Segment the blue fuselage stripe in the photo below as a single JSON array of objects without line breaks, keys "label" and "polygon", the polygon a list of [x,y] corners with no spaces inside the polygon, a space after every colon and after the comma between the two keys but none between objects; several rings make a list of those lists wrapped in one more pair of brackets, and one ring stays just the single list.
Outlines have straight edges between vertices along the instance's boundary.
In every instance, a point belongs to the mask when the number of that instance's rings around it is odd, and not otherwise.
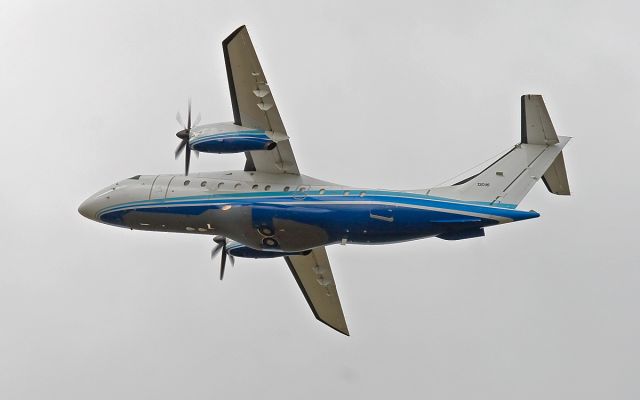
[{"label": "blue fuselage stripe", "polygon": [[474,213],[516,220],[530,217],[530,213],[504,207],[495,207],[479,204],[448,201],[412,193],[400,192],[366,191],[362,196],[358,193],[345,195],[343,190],[326,190],[322,195],[319,191],[299,192],[276,192],[232,193],[213,195],[203,195],[138,201],[120,204],[103,209],[98,214],[99,216],[109,212],[127,209],[141,208],[199,206],[209,206],[213,208],[226,204],[247,206],[274,203],[290,203],[303,204],[313,202],[339,203],[358,202],[387,203],[402,207],[428,207],[440,209],[444,212],[461,212]]}]

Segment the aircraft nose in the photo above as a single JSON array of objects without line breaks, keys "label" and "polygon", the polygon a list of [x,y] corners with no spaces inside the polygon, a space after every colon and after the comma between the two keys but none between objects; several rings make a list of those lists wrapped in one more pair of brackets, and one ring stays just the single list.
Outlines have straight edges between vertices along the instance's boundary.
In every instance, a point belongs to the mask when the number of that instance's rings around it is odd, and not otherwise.
[{"label": "aircraft nose", "polygon": [[83,216],[89,219],[95,219],[97,210],[96,211],[95,202],[92,198],[89,198],[83,202],[78,208],[78,212]]}]

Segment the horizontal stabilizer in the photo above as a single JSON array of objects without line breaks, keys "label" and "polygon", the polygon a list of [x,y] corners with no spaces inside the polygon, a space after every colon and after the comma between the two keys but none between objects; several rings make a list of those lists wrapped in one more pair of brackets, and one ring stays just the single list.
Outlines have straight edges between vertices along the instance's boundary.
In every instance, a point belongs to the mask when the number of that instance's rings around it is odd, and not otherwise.
[{"label": "horizontal stabilizer", "polygon": [[542,178],[545,185],[550,192],[557,195],[570,195],[570,191],[568,181],[564,159],[561,151],[552,164],[545,173]]}]

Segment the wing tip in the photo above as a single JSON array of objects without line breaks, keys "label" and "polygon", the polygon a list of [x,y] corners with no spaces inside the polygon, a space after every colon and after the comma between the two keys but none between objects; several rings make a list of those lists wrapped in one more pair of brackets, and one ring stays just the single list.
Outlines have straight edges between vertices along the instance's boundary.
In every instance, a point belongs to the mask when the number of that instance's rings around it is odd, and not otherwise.
[{"label": "wing tip", "polygon": [[289,256],[285,256],[284,258],[289,268],[293,275],[295,280],[312,312],[315,318],[322,323],[340,333],[346,336],[350,336],[342,310],[340,306],[340,312],[342,316],[343,324],[340,324],[340,326],[335,326],[331,324],[327,321],[321,318],[306,290],[299,275],[297,273]]},{"label": "wing tip", "polygon": [[234,123],[237,125],[241,125],[242,121],[241,120],[236,90],[233,75],[233,71],[230,58],[228,45],[244,28],[246,31],[246,26],[242,25],[234,30],[227,38],[223,40],[222,44],[224,57],[225,61],[225,65],[230,93],[231,100],[232,110],[234,117]]},{"label": "wing tip", "polygon": [[348,329],[346,325],[344,327],[340,327],[334,326],[323,320],[317,317],[316,317],[318,321],[322,322],[324,324],[334,330],[348,337],[350,337],[350,334]]},{"label": "wing tip", "polygon": [[228,37],[223,40],[222,45],[226,47],[229,42],[234,39],[235,35],[236,37],[244,28],[246,31],[246,25],[241,25],[241,26],[235,29]]}]

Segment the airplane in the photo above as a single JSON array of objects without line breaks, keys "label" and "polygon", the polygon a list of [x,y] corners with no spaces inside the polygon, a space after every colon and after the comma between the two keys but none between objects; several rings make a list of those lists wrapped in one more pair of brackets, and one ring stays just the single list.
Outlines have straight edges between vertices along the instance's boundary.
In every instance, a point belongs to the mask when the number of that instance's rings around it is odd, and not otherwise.
[{"label": "airplane", "polygon": [[[487,227],[540,217],[538,212],[519,210],[517,206],[538,180],[542,180],[550,192],[557,195],[570,195],[569,187],[562,150],[571,138],[557,135],[541,95],[525,95],[521,96],[521,139],[509,151],[478,173],[451,185],[408,191],[361,188],[335,184],[301,174],[271,90],[245,26],[241,26],[222,42],[234,118],[233,122],[200,125],[191,119],[191,105],[189,101],[187,122],[176,135],[180,139],[175,158],[185,150],[185,175],[136,175],[110,185],[91,196],[79,206],[79,214],[101,223],[134,230],[187,233],[213,236],[215,244],[211,257],[221,254],[220,280],[224,275],[227,258],[233,263],[234,257],[257,258],[283,257],[314,315],[320,321],[345,335],[349,333],[326,250],[327,246],[335,244],[386,244],[432,237],[448,240],[461,240],[484,236]],[[223,154],[244,152],[246,160],[243,170],[188,174],[191,151]]]}]

